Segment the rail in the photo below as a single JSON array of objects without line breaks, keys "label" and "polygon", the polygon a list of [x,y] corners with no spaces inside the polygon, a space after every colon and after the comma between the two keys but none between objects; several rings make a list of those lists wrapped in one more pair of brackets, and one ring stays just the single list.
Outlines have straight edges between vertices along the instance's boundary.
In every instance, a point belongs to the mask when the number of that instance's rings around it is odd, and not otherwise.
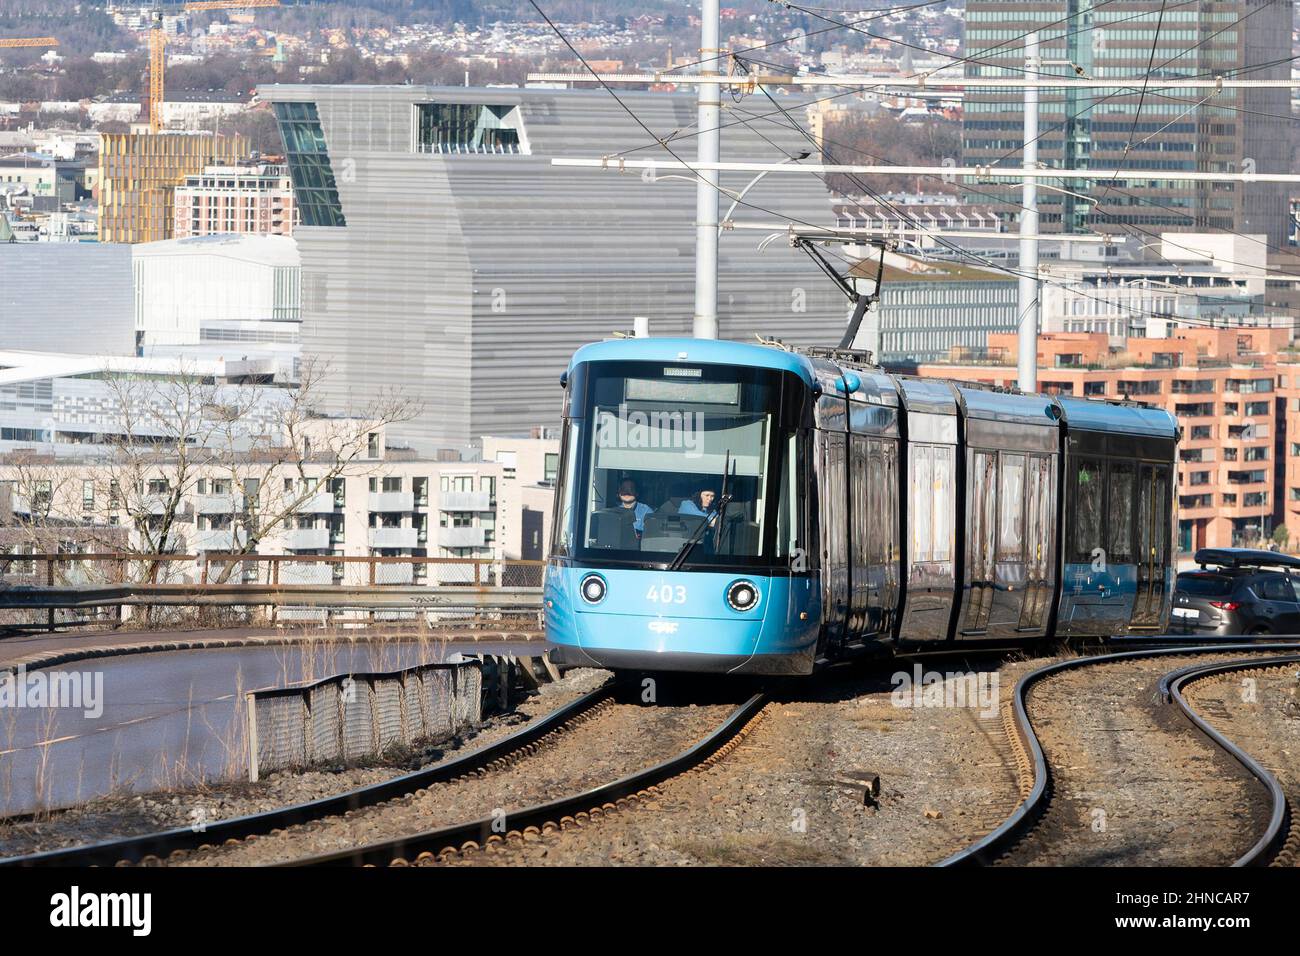
[{"label": "rail", "polygon": [[[1011,852],[1042,815],[1052,794],[1052,777],[1046,755],[1033,729],[1028,713],[1028,694],[1031,688],[1045,679],[1061,672],[1124,660],[1137,660],[1171,656],[1288,650],[1300,650],[1300,644],[1292,642],[1245,641],[1235,644],[1207,644],[1196,646],[1160,647],[1075,658],[1046,665],[1023,675],[1014,689],[1012,701],[1015,732],[1024,748],[1032,767],[1033,781],[1032,788],[1000,826],[979,840],[936,864],[940,867],[993,866]],[[1169,674],[1161,687],[1161,694],[1166,695],[1170,680],[1181,686],[1176,680],[1183,673],[1200,673],[1204,664]],[[1256,865],[1262,860],[1257,847],[1235,862],[1236,866]],[[1213,734],[1206,734],[1216,746],[1223,746]],[[1275,839],[1274,827],[1271,821],[1268,840]],[[1194,720],[1193,724],[1204,733],[1206,728]],[[1258,667],[1259,660],[1248,662]]]}]

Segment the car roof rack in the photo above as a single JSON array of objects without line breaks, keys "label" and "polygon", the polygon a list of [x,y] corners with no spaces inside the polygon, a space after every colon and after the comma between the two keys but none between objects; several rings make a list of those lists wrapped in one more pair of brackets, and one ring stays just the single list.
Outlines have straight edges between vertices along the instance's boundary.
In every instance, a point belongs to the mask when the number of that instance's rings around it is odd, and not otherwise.
[{"label": "car roof rack", "polygon": [[1202,548],[1195,552],[1193,559],[1203,570],[1210,566],[1230,568],[1278,567],[1300,569],[1300,557],[1261,549],[1233,548]]}]

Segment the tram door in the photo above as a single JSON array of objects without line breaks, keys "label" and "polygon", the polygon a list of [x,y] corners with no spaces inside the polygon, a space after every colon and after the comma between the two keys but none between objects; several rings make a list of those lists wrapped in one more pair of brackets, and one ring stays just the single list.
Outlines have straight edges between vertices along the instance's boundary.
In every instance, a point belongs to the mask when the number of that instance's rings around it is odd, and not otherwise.
[{"label": "tram door", "polygon": [[1139,467],[1138,486],[1136,596],[1131,625],[1135,628],[1159,628],[1168,572],[1168,550],[1170,546],[1170,525],[1169,506],[1170,490],[1168,466],[1143,464]]},{"label": "tram door", "polygon": [[1040,631],[1045,628],[1054,587],[1052,532],[1056,507],[1055,503],[1052,460],[1049,456],[1030,455],[1026,458],[1025,497],[1025,584],[1024,601],[1017,630],[1021,632]]},{"label": "tram door", "polygon": [[970,476],[971,496],[968,556],[970,567],[970,592],[969,603],[962,631],[980,633],[987,629],[995,595],[997,573],[995,555],[997,535],[997,490],[998,486],[997,465],[998,457],[997,452],[974,452]]},{"label": "tram door", "polygon": [[850,587],[848,559],[848,543],[850,528],[848,509],[847,471],[848,467],[846,437],[843,433],[826,431],[817,433],[822,440],[820,489],[824,619],[827,650],[838,647],[842,644],[849,611]]}]

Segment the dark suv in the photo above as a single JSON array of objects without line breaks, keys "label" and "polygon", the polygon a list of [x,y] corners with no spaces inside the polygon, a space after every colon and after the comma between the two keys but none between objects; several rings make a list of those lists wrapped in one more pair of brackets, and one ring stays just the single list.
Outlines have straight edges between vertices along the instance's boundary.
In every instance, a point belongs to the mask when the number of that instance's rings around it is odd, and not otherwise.
[{"label": "dark suv", "polygon": [[1170,624],[1170,633],[1210,636],[1264,634],[1300,634],[1300,558],[1263,550],[1233,549],[1199,549],[1193,558],[1202,569],[1177,574]]}]

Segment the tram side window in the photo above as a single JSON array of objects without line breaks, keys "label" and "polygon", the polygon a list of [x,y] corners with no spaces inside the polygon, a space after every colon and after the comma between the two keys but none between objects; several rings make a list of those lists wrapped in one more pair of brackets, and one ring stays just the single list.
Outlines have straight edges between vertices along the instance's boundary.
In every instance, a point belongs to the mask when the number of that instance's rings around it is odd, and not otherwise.
[{"label": "tram side window", "polygon": [[1071,560],[1075,563],[1089,563],[1093,561],[1093,550],[1102,547],[1103,505],[1103,464],[1097,459],[1082,458],[1075,463],[1074,482],[1075,499],[1073,508],[1074,520],[1074,536],[1071,549]]},{"label": "tram side window", "polygon": [[913,445],[911,449],[911,458],[909,498],[909,518],[911,526],[911,561],[916,562],[947,562],[952,560],[953,527],[952,498],[954,451],[950,447]]},{"label": "tram side window", "polygon": [[1116,564],[1131,564],[1133,560],[1132,533],[1133,529],[1134,481],[1134,468],[1131,463],[1111,460],[1110,464],[1109,481],[1109,502],[1107,516],[1108,538],[1106,546],[1106,561]]},{"label": "tram side window", "polygon": [[911,478],[909,492],[909,513],[912,518],[912,542],[911,557],[914,562],[929,562],[933,560],[932,531],[933,505],[933,449],[925,446],[912,446]]}]

